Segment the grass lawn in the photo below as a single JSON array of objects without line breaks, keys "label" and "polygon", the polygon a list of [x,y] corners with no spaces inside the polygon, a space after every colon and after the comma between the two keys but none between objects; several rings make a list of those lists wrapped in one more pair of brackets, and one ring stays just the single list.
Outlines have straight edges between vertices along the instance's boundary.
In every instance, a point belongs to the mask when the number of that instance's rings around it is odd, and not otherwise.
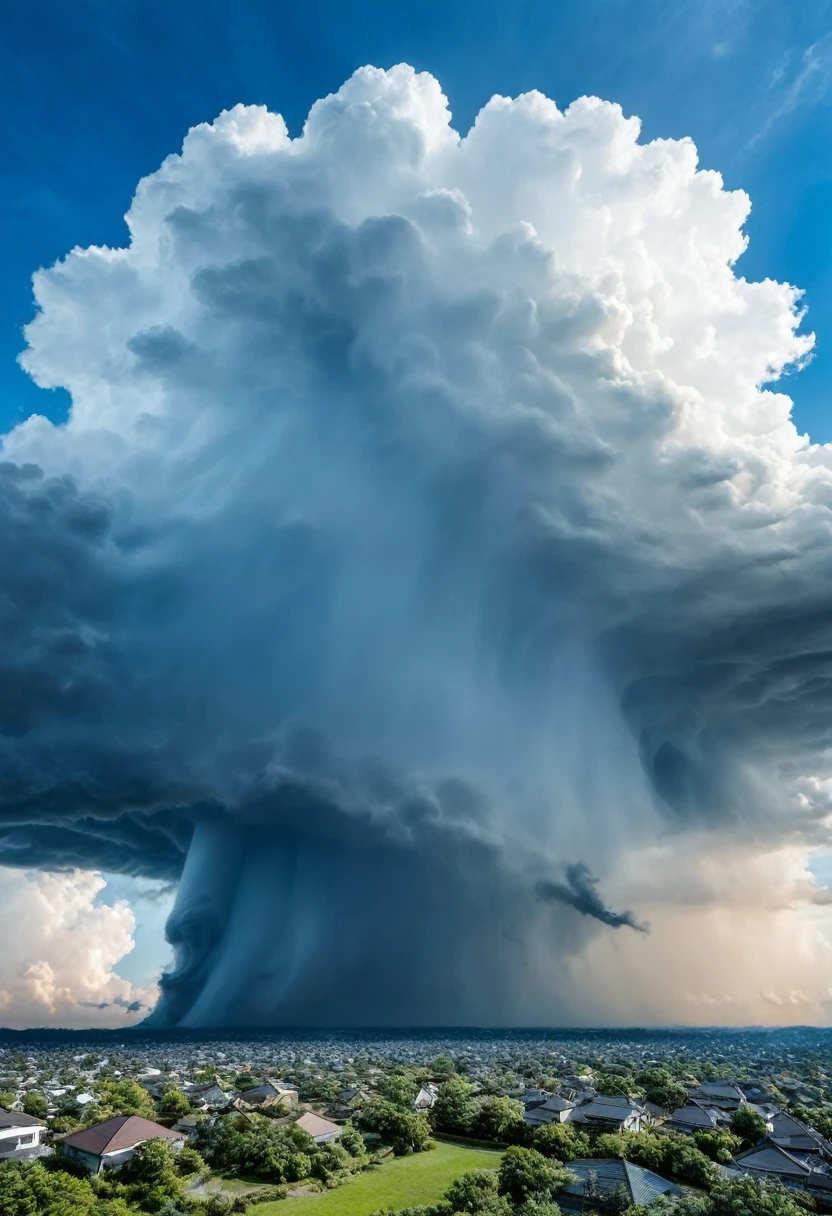
[{"label": "grass lawn", "polygon": [[376,1209],[386,1207],[397,1209],[404,1207],[435,1202],[455,1178],[468,1171],[479,1168],[497,1169],[502,1154],[497,1150],[479,1149],[438,1142],[432,1151],[389,1160],[378,1168],[361,1173],[334,1190],[311,1196],[257,1204],[249,1208],[249,1213],[258,1216],[367,1216]]}]

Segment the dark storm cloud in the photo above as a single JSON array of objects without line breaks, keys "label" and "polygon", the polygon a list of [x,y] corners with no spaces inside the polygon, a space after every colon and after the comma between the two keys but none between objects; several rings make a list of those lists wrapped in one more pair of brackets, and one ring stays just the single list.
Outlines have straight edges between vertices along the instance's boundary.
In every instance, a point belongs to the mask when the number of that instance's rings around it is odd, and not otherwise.
[{"label": "dark storm cloud", "polygon": [[153,1017],[161,1024],[516,1020],[559,1012],[552,956],[566,961],[603,927],[644,929],[636,913],[613,911],[601,895],[620,858],[665,833],[708,828],[770,839],[814,839],[826,810],[796,788],[829,746],[832,472],[825,453],[800,447],[783,401],[757,387],[806,355],[793,288],[734,277],[747,201],[696,169],[689,143],[637,144],[637,126],[616,108],[587,98],[563,115],[539,95],[491,102],[464,142],[453,134],[436,82],[405,69],[364,72],[314,108],[302,139],[290,145],[280,119],[259,108],[238,108],[189,134],[184,152],[141,183],[130,214],[130,249],[77,251],[35,280],[39,306],[23,362],[39,382],[73,392],[73,418],[61,429],[34,418],[6,438],[0,502],[0,862],[23,867],[90,867],[181,882],[167,933],[177,955]]},{"label": "dark storm cloud", "polygon": [[606,905],[600,894],[598,880],[584,863],[574,863],[566,867],[565,882],[554,882],[550,880],[540,880],[535,887],[535,893],[541,900],[561,902],[588,916],[593,917],[612,928],[628,927],[641,932],[647,932],[647,926],[638,922],[631,911],[615,912]]}]

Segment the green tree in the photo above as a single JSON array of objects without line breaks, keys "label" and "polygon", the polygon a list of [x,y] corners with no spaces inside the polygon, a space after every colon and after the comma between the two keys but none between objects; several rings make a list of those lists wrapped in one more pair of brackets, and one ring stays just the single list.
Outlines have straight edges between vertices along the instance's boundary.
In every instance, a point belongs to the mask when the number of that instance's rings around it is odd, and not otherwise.
[{"label": "green tree", "polygon": [[707,1216],[805,1216],[805,1209],[780,1182],[743,1177],[717,1183],[710,1192]]},{"label": "green tree", "polygon": [[10,1091],[0,1092],[0,1108],[9,1109],[16,1103],[16,1095]]},{"label": "green tree", "polygon": [[701,1130],[693,1133],[692,1139],[698,1149],[702,1152],[712,1161],[723,1164],[729,1164],[741,1145],[741,1139],[726,1130]]},{"label": "green tree", "polygon": [[367,1160],[367,1153],[365,1143],[358,1129],[351,1123],[347,1123],[344,1127],[339,1142],[341,1146],[345,1149],[356,1162],[363,1162]]},{"label": "green tree", "polygon": [[432,1147],[430,1136],[430,1125],[425,1116],[400,1109],[385,1099],[375,1099],[362,1110],[359,1119],[362,1127],[379,1135],[383,1143],[391,1147],[395,1155],[404,1155],[410,1152],[426,1151]]},{"label": "green tree", "polygon": [[140,1145],[132,1159],[121,1168],[119,1181],[126,1184],[129,1197],[146,1211],[152,1213],[159,1213],[167,1203],[181,1200],[184,1194],[184,1185],[176,1167],[175,1156],[167,1142],[161,1139],[151,1139]]},{"label": "green tree", "polygon": [[668,1112],[672,1112],[685,1105],[688,1099],[687,1090],[681,1085],[673,1081],[648,1088],[645,1095],[646,1100]]},{"label": "green tree", "polygon": [[759,1113],[746,1106],[738,1109],[731,1117],[730,1125],[732,1133],[742,1141],[743,1148],[750,1148],[757,1144],[766,1133],[766,1122]]},{"label": "green tree", "polygon": [[624,1076],[606,1071],[596,1079],[595,1086],[599,1093],[609,1095],[632,1096],[636,1093],[642,1092],[629,1074]]},{"label": "green tree", "polygon": [[38,1208],[37,1199],[26,1175],[20,1167],[19,1163],[5,1163],[0,1166],[0,1216],[37,1216]]},{"label": "green tree", "polygon": [[159,1117],[166,1123],[172,1124],[190,1112],[191,1108],[190,1101],[184,1093],[177,1088],[173,1087],[165,1092],[159,1101]]},{"label": "green tree", "polygon": [[532,1197],[516,1208],[516,1216],[561,1216],[561,1210],[557,1203],[549,1199],[541,1199],[537,1197]]},{"label": "green tree", "polygon": [[156,1112],[153,1101],[147,1091],[135,1081],[104,1079],[97,1088],[97,1112],[85,1111],[85,1123],[93,1114],[95,1122],[117,1115],[137,1115],[153,1120]]},{"label": "green tree", "polygon": [[445,1193],[445,1199],[453,1213],[466,1213],[470,1216],[478,1216],[486,1213],[490,1216],[511,1216],[511,1207],[506,1197],[498,1193],[498,1177],[493,1171],[475,1170],[462,1175],[453,1182]]},{"label": "green tree", "polygon": [[533,1147],[546,1156],[565,1162],[590,1155],[590,1137],[584,1132],[577,1130],[574,1126],[553,1121],[536,1128],[533,1134]]},{"label": "green tree", "polygon": [[505,1195],[515,1204],[520,1204],[531,1198],[551,1199],[571,1178],[569,1172],[534,1149],[518,1146],[511,1146],[504,1152],[498,1173],[498,1193]]},{"label": "green tree", "polygon": [[395,1072],[386,1076],[381,1083],[380,1089],[385,1099],[393,1105],[403,1110],[411,1110],[418,1091],[416,1083],[410,1076],[401,1072]]},{"label": "green tree", "polygon": [[473,1086],[462,1077],[454,1076],[439,1087],[437,1098],[431,1113],[433,1123],[437,1130],[452,1133],[464,1134],[470,1131],[476,1114],[476,1108],[472,1098]]},{"label": "green tree", "polygon": [[602,1158],[623,1158],[628,1156],[628,1142],[629,1138],[626,1133],[618,1133],[611,1132],[598,1135],[595,1140],[593,1155]]},{"label": "green tree", "polygon": [[642,1070],[636,1074],[636,1080],[638,1084],[648,1091],[652,1088],[665,1086],[673,1082],[673,1077],[670,1071],[666,1067],[660,1066],[654,1066]]},{"label": "green tree", "polygon": [[183,1177],[206,1172],[206,1163],[196,1149],[185,1144],[175,1156],[175,1165],[178,1173]]},{"label": "green tree", "polygon": [[36,1091],[29,1091],[24,1096],[22,1102],[24,1112],[28,1115],[38,1118],[45,1118],[48,1107],[48,1101],[44,1094]]},{"label": "green tree", "polygon": [[514,1139],[518,1132],[525,1129],[523,1104],[508,1097],[487,1097],[480,1103],[473,1120],[472,1129],[475,1136],[482,1139],[505,1142]]},{"label": "green tree", "polygon": [[244,1072],[237,1075],[234,1079],[233,1084],[237,1092],[243,1092],[249,1089],[254,1088],[259,1084],[257,1079],[247,1072]]},{"label": "green tree", "polygon": [[666,1159],[666,1167],[672,1178],[680,1182],[707,1189],[712,1185],[716,1173],[712,1163],[695,1145],[686,1139],[668,1141],[670,1145]]}]

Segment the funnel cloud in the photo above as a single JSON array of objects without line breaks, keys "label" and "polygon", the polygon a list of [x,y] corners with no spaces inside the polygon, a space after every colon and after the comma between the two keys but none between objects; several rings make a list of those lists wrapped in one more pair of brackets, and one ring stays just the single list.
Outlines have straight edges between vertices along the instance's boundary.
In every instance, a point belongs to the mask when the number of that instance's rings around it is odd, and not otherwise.
[{"label": "funnel cloud", "polygon": [[22,869],[111,871],[179,884],[166,934],[175,954],[150,1020],[155,1026],[552,1023],[565,1016],[562,969],[605,934],[648,938],[637,889],[620,886],[621,861],[665,841],[712,851],[825,840],[832,688],[832,452],[797,434],[776,381],[811,357],[797,288],[739,274],[749,200],[699,165],[690,140],[640,142],[639,122],[609,102],[583,97],[563,111],[540,93],[490,100],[466,135],[456,133],[439,82],[404,65],[364,69],[313,108],[296,138],[265,107],[239,106],[188,132],[183,149],[137,185],[125,248],[79,248],[34,278],[37,308],[21,363],[40,386],[68,389],[73,409],[63,426],[33,416],[4,437],[0,484],[0,863]]}]

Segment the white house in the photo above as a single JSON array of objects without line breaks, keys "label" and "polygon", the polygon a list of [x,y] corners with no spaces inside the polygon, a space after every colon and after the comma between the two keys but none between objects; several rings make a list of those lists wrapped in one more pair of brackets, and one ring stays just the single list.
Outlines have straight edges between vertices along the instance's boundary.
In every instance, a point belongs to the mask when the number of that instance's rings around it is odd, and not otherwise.
[{"label": "white house", "polygon": [[40,1141],[45,1128],[45,1124],[33,1117],[21,1112],[0,1109],[0,1161],[25,1159],[43,1155],[47,1151]]}]

